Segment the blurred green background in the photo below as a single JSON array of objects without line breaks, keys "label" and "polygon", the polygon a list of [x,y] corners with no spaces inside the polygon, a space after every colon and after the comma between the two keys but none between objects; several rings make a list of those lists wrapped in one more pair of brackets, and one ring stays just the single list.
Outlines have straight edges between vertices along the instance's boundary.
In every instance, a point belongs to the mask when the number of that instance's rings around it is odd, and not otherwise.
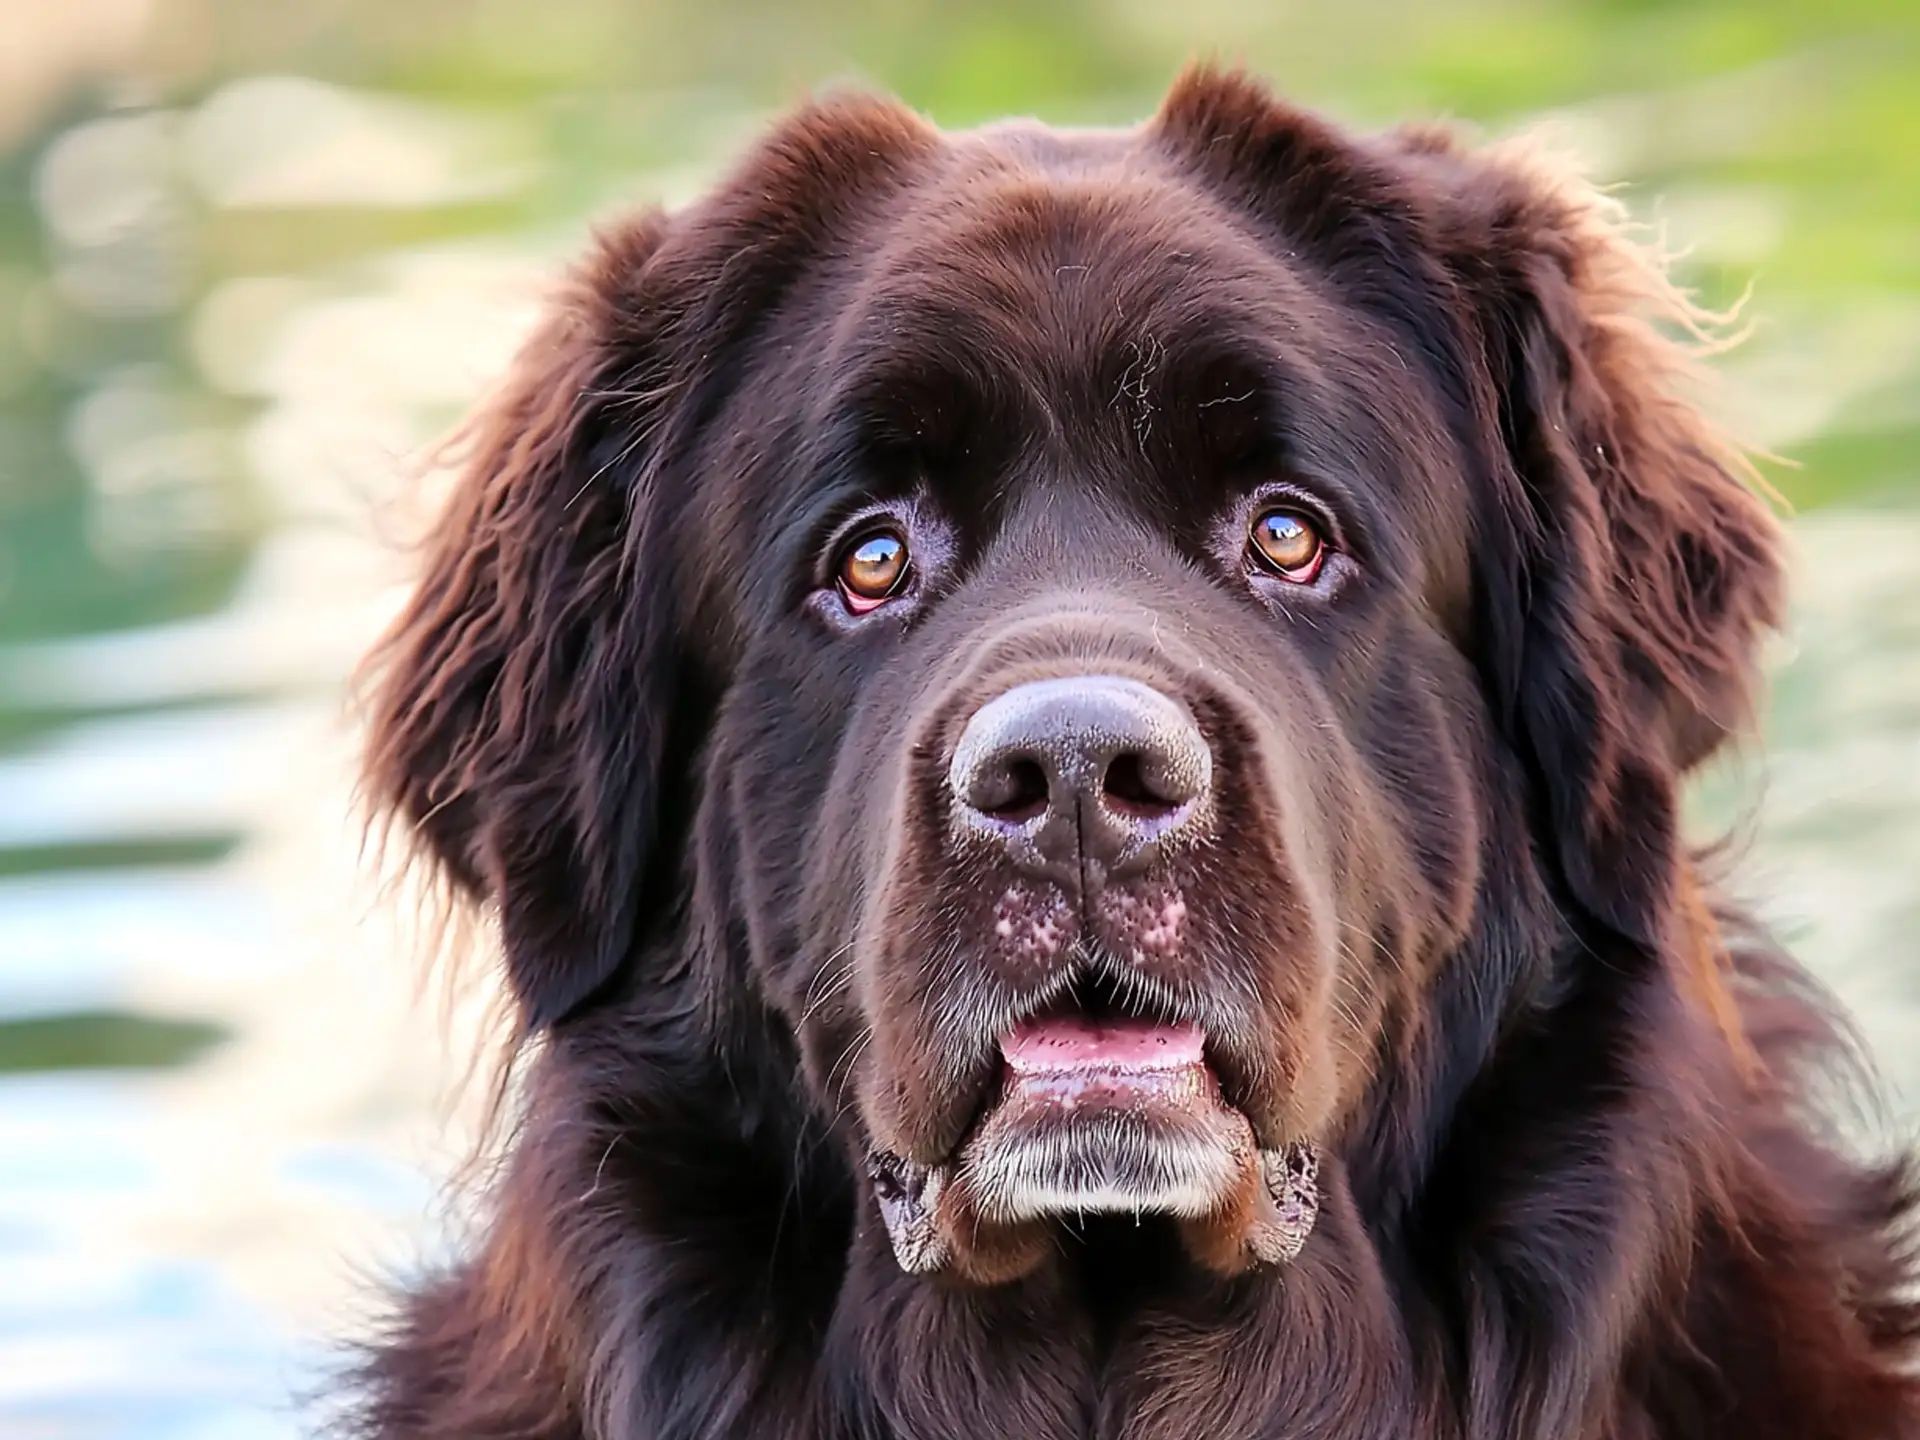
[{"label": "blurred green background", "polygon": [[391,912],[366,885],[347,809],[349,740],[336,713],[342,678],[395,597],[417,456],[510,355],[554,266],[621,205],[685,199],[770,114],[825,82],[882,86],[951,127],[1020,112],[1063,123],[1131,123],[1191,56],[1247,63],[1291,96],[1361,126],[1451,116],[1489,135],[1545,124],[1680,254],[1680,275],[1715,306],[1752,292],[1750,340],[1724,362],[1726,409],[1798,512],[1801,599],[1762,753],[1708,787],[1703,815],[1749,815],[1751,896],[1863,1015],[1907,1123],[1920,1046],[1920,169],[1920,9],[1910,0],[1248,3],[1244,0],[881,0],[865,5],[824,0],[0,0],[0,1436],[291,1434],[290,1405],[328,1330],[350,1324],[355,1270],[400,1267],[433,1235],[436,1187],[459,1130],[437,1026],[419,1022]]}]

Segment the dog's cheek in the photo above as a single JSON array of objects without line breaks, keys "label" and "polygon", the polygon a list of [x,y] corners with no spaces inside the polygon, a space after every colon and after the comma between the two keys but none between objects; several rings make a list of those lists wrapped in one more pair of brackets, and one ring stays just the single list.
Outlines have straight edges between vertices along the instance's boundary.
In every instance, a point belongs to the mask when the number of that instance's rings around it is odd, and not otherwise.
[{"label": "dog's cheek", "polygon": [[953,950],[937,924],[942,877],[929,869],[923,847],[910,841],[895,853],[889,872],[879,879],[860,918],[854,940],[855,992],[865,1031],[857,1055],[848,1063],[846,1076],[872,1140],[882,1148],[928,1165],[947,1158],[971,1113],[955,1074],[954,1058],[942,1052],[943,1016],[951,1006],[957,976],[937,962]]}]

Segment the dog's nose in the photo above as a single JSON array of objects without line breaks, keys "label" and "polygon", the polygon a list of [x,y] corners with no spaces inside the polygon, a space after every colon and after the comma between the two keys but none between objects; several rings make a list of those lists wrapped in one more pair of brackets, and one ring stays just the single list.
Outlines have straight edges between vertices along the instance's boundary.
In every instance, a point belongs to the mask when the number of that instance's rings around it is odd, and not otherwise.
[{"label": "dog's nose", "polygon": [[1018,867],[1071,888],[1094,892],[1110,880],[1143,870],[1174,840],[1191,830],[1206,806],[1212,778],[1212,752],[1185,707],[1145,683],[1112,675],[1044,680],[1017,685],[981,707],[967,722],[948,772],[957,824],[1001,843]]}]

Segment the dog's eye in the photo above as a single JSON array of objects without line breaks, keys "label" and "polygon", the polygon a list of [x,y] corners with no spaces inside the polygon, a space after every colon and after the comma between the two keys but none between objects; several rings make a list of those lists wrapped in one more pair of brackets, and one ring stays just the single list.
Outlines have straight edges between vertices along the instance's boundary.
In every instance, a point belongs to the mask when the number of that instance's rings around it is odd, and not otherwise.
[{"label": "dog's eye", "polygon": [[885,530],[870,533],[852,543],[844,553],[838,568],[838,583],[847,607],[857,615],[874,609],[897,593],[903,585],[908,569],[908,551],[904,539],[894,531]]},{"label": "dog's eye", "polygon": [[1312,581],[1319,572],[1326,553],[1325,542],[1313,521],[1298,511],[1284,508],[1273,508],[1260,513],[1251,527],[1248,548],[1254,560],[1263,568],[1291,582],[1304,584]]}]

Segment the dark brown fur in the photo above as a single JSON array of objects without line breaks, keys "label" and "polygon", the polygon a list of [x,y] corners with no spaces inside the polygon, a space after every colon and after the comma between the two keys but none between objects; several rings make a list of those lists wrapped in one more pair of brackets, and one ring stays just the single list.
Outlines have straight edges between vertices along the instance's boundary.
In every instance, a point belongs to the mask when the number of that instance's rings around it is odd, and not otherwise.
[{"label": "dark brown fur", "polygon": [[[1584,1437],[1920,1437],[1913,1172],[1851,1159],[1819,1105],[1852,1063],[1841,1029],[1800,969],[1707,895],[1676,831],[1681,780],[1750,715],[1756,645],[1781,612],[1775,529],[1732,452],[1684,397],[1686,308],[1593,192],[1517,149],[1475,152],[1432,130],[1356,141],[1235,76],[1196,72],[1138,132],[1065,136],[1027,125],[949,138],[882,100],[829,100],[781,124],[706,201],[606,233],[473,431],[473,457],[379,668],[368,761],[373,789],[463,893],[493,908],[528,1050],[523,1107],[476,1246],[412,1290],[361,1374],[360,1434],[382,1437],[928,1437]],[[871,1145],[932,1162],[971,1124],[994,1060],[956,1015],[1067,951],[990,937],[1058,936],[1216,1009],[1221,1079],[1264,1143],[1311,1137],[1326,1150],[1320,1224],[1293,1264],[1240,1270],[1237,1220],[971,1231],[951,1276],[907,1277],[889,1254],[859,1162]],[[1145,680],[1182,699],[1208,734],[1223,781],[1214,834],[1144,883],[1074,905],[1017,887],[940,827],[944,759],[972,708],[1016,680],[1096,668]],[[1251,589],[1218,542],[1252,489],[1294,480],[1333,496],[1353,573],[1314,598]],[[917,527],[918,588],[891,613],[850,625],[819,585],[825,538],[859,504],[887,504]],[[1180,902],[1177,938],[1147,922]]]}]

